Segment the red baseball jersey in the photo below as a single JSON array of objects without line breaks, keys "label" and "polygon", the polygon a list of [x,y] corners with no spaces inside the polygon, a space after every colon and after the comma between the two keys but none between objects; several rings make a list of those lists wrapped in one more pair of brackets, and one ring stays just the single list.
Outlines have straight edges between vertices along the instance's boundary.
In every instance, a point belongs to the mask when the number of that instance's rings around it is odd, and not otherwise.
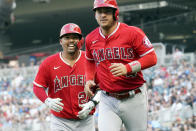
[{"label": "red baseball jersey", "polygon": [[43,61],[39,68],[38,72],[34,81],[34,84],[40,87],[47,88],[48,88],[48,96],[51,98],[60,98],[63,100],[61,101],[64,105],[64,107],[62,111],[58,113],[52,110],[51,109],[51,113],[58,117],[60,117],[70,119],[78,119],[77,116],[78,111],[82,109],[78,106],[85,103],[89,100],[88,99],[84,91],[85,77],[84,65],[85,56],[85,52],[81,51],[80,50],[80,54],[73,67],[70,66],[67,62],[63,60],[61,53],[53,54],[55,55],[50,56]]},{"label": "red baseball jersey", "polygon": [[141,57],[153,51],[154,50],[152,45],[147,37],[142,30],[138,28],[133,26],[129,26],[123,23],[118,23],[117,27],[109,36],[105,37],[102,33],[100,27],[97,28],[87,35],[86,40],[86,59],[89,60],[94,60],[96,64],[97,68],[97,78],[99,82],[100,88],[108,92],[121,92],[129,90],[134,89],[141,86],[145,81],[143,78],[143,75],[141,71],[134,74],[133,75],[116,77],[112,75],[109,68],[111,65],[111,63],[121,63],[126,64],[139,59]]}]

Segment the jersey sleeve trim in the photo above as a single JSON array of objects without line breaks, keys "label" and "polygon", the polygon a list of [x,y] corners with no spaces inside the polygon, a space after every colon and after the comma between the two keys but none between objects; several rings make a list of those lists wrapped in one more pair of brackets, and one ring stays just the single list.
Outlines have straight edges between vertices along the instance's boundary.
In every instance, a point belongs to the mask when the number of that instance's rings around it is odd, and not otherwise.
[{"label": "jersey sleeve trim", "polygon": [[85,55],[85,58],[88,60],[95,60],[88,57]]},{"label": "jersey sleeve trim", "polygon": [[45,87],[39,84],[34,81],[33,80],[33,84],[35,84],[37,86],[45,89]]},{"label": "jersey sleeve trim", "polygon": [[142,57],[155,50],[154,49],[153,47],[152,49],[151,49],[143,54],[139,56]]}]

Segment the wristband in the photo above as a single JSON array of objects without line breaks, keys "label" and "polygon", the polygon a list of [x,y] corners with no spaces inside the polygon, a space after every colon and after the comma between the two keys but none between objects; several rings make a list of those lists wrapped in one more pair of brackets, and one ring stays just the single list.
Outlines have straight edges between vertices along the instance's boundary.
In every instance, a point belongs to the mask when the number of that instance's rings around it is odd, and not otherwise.
[{"label": "wristband", "polygon": [[[135,73],[141,71],[141,65],[139,61],[133,61],[129,63],[126,65],[126,68],[130,69],[129,68],[130,66],[131,69],[131,73]],[[129,67],[128,66],[129,64]]]},{"label": "wristband", "polygon": [[93,98],[92,97],[90,101],[92,101],[93,102],[95,106],[99,103],[100,99],[101,91],[100,90],[96,92]]}]

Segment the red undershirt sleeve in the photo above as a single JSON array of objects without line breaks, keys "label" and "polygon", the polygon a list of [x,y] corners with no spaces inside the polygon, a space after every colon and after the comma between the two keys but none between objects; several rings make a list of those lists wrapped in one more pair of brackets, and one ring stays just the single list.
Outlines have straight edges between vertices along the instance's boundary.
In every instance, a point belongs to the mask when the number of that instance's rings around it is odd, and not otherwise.
[{"label": "red undershirt sleeve", "polygon": [[86,81],[90,80],[94,80],[96,69],[96,68],[94,60],[87,60],[86,58],[85,63],[85,67]]},{"label": "red undershirt sleeve", "polygon": [[154,51],[152,51],[152,52],[142,57],[138,60],[140,62],[141,66],[141,70],[143,70],[152,66],[156,64],[157,62],[157,57]]},{"label": "red undershirt sleeve", "polygon": [[34,94],[44,103],[45,101],[48,97],[44,88],[40,87],[39,87],[34,84],[33,89]]}]

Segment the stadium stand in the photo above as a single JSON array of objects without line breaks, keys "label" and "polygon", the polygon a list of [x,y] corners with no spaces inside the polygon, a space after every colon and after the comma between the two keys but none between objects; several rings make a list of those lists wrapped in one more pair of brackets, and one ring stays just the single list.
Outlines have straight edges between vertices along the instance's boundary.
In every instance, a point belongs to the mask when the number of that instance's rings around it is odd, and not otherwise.
[{"label": "stadium stand", "polygon": [[[190,64],[184,61],[183,64],[179,64],[173,63],[172,65],[164,66],[157,66],[148,70],[144,70],[144,75],[147,82],[148,89],[149,105],[149,112],[148,131],[171,131],[179,129],[180,130],[187,128],[187,131],[192,131],[196,129],[196,81],[196,69],[194,64]],[[0,70],[0,102],[1,106],[0,111],[0,130],[5,131],[11,130],[9,131],[41,130],[45,130],[49,128],[48,124],[50,120],[49,113],[48,109],[33,95],[32,86],[32,82],[37,71],[39,65],[32,65],[32,66],[13,68],[5,68]],[[98,115],[98,112],[95,113],[95,119]]]},{"label": "stadium stand", "polygon": [[[76,22],[80,23],[85,35],[93,28],[98,25],[90,18],[94,18],[94,13],[89,11],[92,7],[92,0],[80,0],[69,2],[58,0],[0,0],[0,131],[49,131],[50,114],[48,108],[34,96],[33,91],[32,83],[37,71],[39,65],[43,58],[37,58],[35,63],[34,57],[30,57],[32,53],[55,53],[59,47],[58,39],[59,27],[67,22]],[[158,64],[154,67],[143,71],[148,89],[149,106],[148,127],[148,131],[196,131],[196,57],[195,53],[196,31],[196,0],[142,0],[118,0],[120,4],[120,20],[130,25],[135,25],[143,29],[147,34],[153,44],[158,57]],[[95,114],[96,126],[97,128],[97,118],[99,114],[97,109]],[[180,48],[180,53],[175,51],[176,47]],[[87,29],[86,27],[87,19],[90,23]],[[14,60],[7,59],[7,57],[15,57]],[[125,131],[122,125],[122,131]],[[26,63],[21,63],[26,61]]]}]

